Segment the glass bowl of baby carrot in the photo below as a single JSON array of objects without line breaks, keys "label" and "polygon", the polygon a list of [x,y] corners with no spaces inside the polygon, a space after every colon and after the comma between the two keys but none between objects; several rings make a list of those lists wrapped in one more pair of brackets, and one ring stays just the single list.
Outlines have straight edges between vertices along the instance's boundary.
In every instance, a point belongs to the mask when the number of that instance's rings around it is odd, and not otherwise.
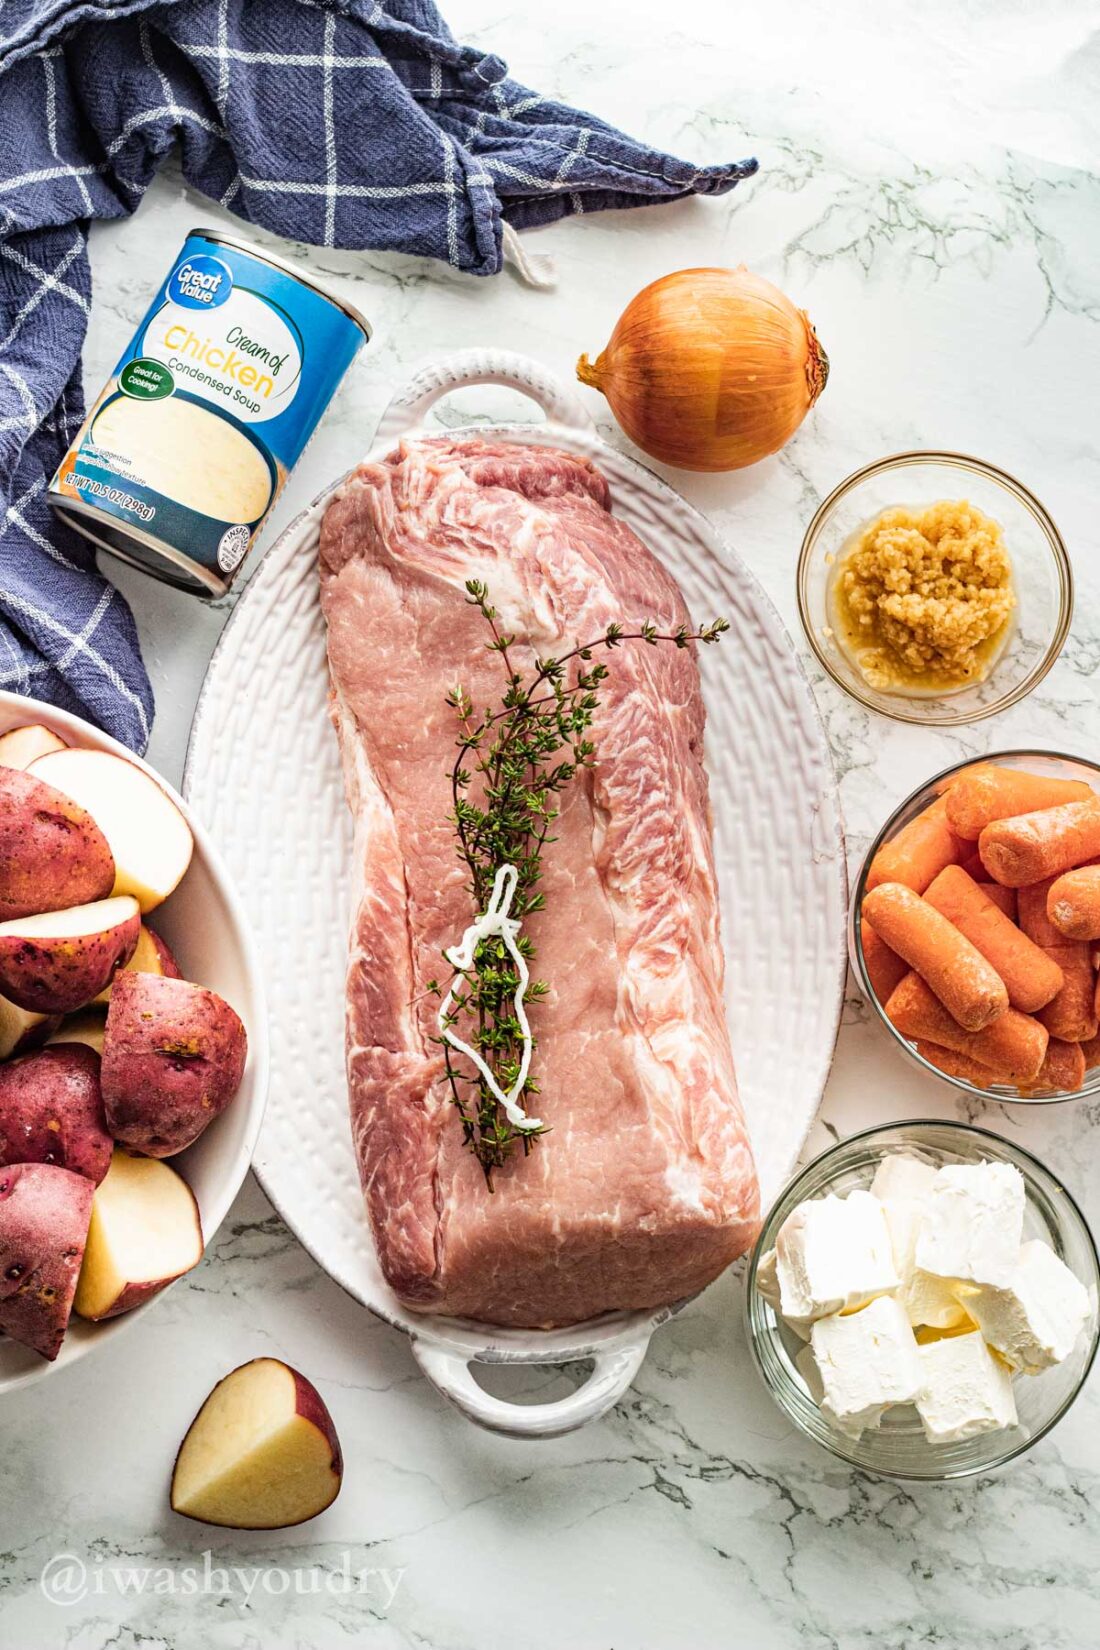
[{"label": "glass bowl of baby carrot", "polygon": [[866,707],[892,719],[920,725],[959,726],[987,718],[1022,700],[1043,680],[1064,647],[1074,610],[1072,565],[1057,526],[1041,502],[1016,477],[978,458],[948,451],[909,451],[883,457],[848,476],[821,503],[805,532],[798,561],[797,594],[801,622],[819,664],[837,685]]},{"label": "glass bowl of baby carrot", "polygon": [[1047,751],[1011,750],[952,767],[927,782],[894,811],[869,849],[854,887],[850,919],[850,956],[859,986],[897,1046],[922,1069],[974,1097],[1033,1104],[1084,1098],[1100,1093],[1100,766],[1081,758]]}]

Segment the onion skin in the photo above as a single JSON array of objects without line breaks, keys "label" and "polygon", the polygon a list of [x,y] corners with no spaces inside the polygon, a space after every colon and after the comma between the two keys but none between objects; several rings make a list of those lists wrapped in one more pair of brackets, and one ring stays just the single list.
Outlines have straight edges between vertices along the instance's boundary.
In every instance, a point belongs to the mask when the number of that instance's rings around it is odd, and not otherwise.
[{"label": "onion skin", "polygon": [[607,346],[592,364],[584,354],[577,363],[577,377],[605,395],[624,432],[648,455],[666,464],[697,471],[723,471],[741,468],[777,451],[791,438],[825,386],[830,366],[808,317],[775,286],[741,266],[735,270],[712,268],[682,270],[664,277],[642,290],[623,311]]}]

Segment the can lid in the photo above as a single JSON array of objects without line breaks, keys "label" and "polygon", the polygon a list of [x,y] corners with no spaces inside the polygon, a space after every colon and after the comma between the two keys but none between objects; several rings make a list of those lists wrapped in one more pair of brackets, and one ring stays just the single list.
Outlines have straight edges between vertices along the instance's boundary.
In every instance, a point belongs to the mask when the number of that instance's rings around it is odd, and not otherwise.
[{"label": "can lid", "polygon": [[268,264],[293,278],[345,313],[362,331],[367,342],[372,338],[372,326],[354,306],[337,296],[290,261],[273,254],[243,238],[228,235],[219,230],[201,226],[189,229],[188,235],[200,237],[212,243],[227,246]]}]

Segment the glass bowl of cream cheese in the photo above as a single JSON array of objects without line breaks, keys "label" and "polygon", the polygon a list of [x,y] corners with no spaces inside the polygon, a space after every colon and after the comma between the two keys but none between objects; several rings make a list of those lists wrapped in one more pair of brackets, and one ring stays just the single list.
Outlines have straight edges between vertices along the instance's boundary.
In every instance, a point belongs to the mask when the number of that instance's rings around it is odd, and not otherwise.
[{"label": "glass bowl of cream cheese", "polygon": [[1090,1372],[1100,1335],[1100,1267],[1094,1240],[1080,1209],[1057,1177],[1023,1148],[989,1131],[958,1123],[917,1120],[863,1131],[818,1156],[794,1178],[769,1212],[749,1263],[744,1303],[753,1362],[778,1406],[798,1430],[849,1464],[889,1477],[942,1482],[999,1468],[1036,1444],[1070,1408]]},{"label": "glass bowl of cream cheese", "polygon": [[820,505],[805,532],[797,569],[799,615],[816,659],[835,683],[868,708],[898,721],[937,726],[964,725],[993,715],[1024,698],[1044,678],[1063,648],[1073,615],[1073,578],[1070,560],[1057,526],[1039,500],[1015,477],[975,457],[944,451],[914,451],[891,455],[865,466],[842,481]]}]

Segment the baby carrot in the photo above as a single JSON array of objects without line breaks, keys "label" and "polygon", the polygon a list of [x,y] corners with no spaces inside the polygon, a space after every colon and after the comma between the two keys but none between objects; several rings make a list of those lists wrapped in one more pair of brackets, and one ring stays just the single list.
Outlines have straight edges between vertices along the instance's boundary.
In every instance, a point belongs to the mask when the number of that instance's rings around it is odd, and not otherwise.
[{"label": "baby carrot", "polygon": [[1039,1021],[1011,1008],[978,1033],[964,1032],[916,972],[911,971],[895,990],[884,1009],[887,1017],[903,1037],[934,1043],[974,1060],[991,1071],[990,1081],[1022,1085],[1034,1083],[1042,1064],[1049,1038],[1047,1030]]},{"label": "baby carrot", "polygon": [[1031,813],[1074,801],[1086,800],[1094,793],[1086,782],[1052,777],[987,764],[956,777],[948,794],[947,815],[950,826],[955,834],[967,840],[977,840],[986,826],[999,820]]},{"label": "baby carrot", "polygon": [[981,1088],[986,1088],[994,1080],[990,1070],[977,1062],[953,1050],[922,1040],[917,1040],[915,1046],[918,1053],[927,1061],[949,1076],[955,1077]]},{"label": "baby carrot", "polygon": [[1069,1093],[1078,1091],[1083,1084],[1086,1070],[1086,1059],[1081,1043],[1064,1041],[1053,1036],[1049,1039],[1046,1055],[1032,1089],[1052,1089]]},{"label": "baby carrot", "polygon": [[1040,1011],[1039,1017],[1052,1036],[1065,1041],[1084,1042],[1096,1035],[1098,1006],[1094,1000],[1094,975],[1090,945],[1085,941],[1067,941],[1050,920],[1048,913],[1049,894],[1055,879],[1049,879],[1018,890],[1020,928],[1063,973],[1063,983],[1058,993]]},{"label": "baby carrot", "polygon": [[1100,938],[1100,865],[1089,865],[1066,872],[1055,880],[1048,894],[1047,912],[1051,922],[1065,937],[1075,940],[1092,940]]},{"label": "baby carrot", "polygon": [[947,825],[945,793],[906,825],[891,839],[880,847],[869,870],[866,885],[868,892],[886,881],[900,883],[920,894],[946,865],[957,862],[963,856],[964,846]]},{"label": "baby carrot", "polygon": [[1100,1065],[1100,1035],[1079,1045],[1085,1062],[1086,1072]]},{"label": "baby carrot", "polygon": [[1015,924],[1017,917],[1017,890],[1004,887],[997,883],[983,880],[985,868],[982,868],[982,874],[974,879],[989,899]]},{"label": "baby carrot", "polygon": [[1064,944],[1065,938],[1051,922],[1048,915],[1049,890],[1057,879],[1051,877],[1016,890],[1018,909],[1018,922],[1021,929],[1033,943],[1042,948]]},{"label": "baby carrot", "polygon": [[960,861],[963,868],[975,881],[982,881],[987,875],[975,845],[974,851]]},{"label": "baby carrot", "polygon": [[896,986],[908,971],[908,964],[886,945],[870,923],[861,919],[860,933],[864,962],[870,985],[879,1002],[885,1004]]},{"label": "baby carrot", "polygon": [[996,970],[962,932],[935,907],[901,883],[884,883],[865,896],[861,914],[872,922],[878,935],[921,976],[959,1025],[969,1032],[977,1032],[1008,1010],[1009,997],[1004,983]]},{"label": "baby carrot", "polygon": [[[973,881],[960,866],[946,867],[925,892],[924,899],[953,924],[990,963],[1004,983],[1011,1006],[1026,1013],[1034,1013],[1052,1000],[1064,983],[1060,968],[1041,948],[1026,937],[983,887]],[[1011,895],[1013,890],[998,890]]]},{"label": "baby carrot", "polygon": [[1007,886],[1018,888],[1067,871],[1100,854],[1100,796],[1093,794],[1087,799],[996,821],[984,827],[979,838],[979,849],[983,863],[993,880]]},{"label": "baby carrot", "polygon": [[1038,1017],[1052,1037],[1071,1042],[1085,1042],[1097,1035],[1099,1029],[1095,1001],[1095,980],[1089,948],[1086,942],[1064,941],[1061,945],[1046,948],[1046,953],[1062,970],[1064,982],[1060,991],[1039,1013]]}]

